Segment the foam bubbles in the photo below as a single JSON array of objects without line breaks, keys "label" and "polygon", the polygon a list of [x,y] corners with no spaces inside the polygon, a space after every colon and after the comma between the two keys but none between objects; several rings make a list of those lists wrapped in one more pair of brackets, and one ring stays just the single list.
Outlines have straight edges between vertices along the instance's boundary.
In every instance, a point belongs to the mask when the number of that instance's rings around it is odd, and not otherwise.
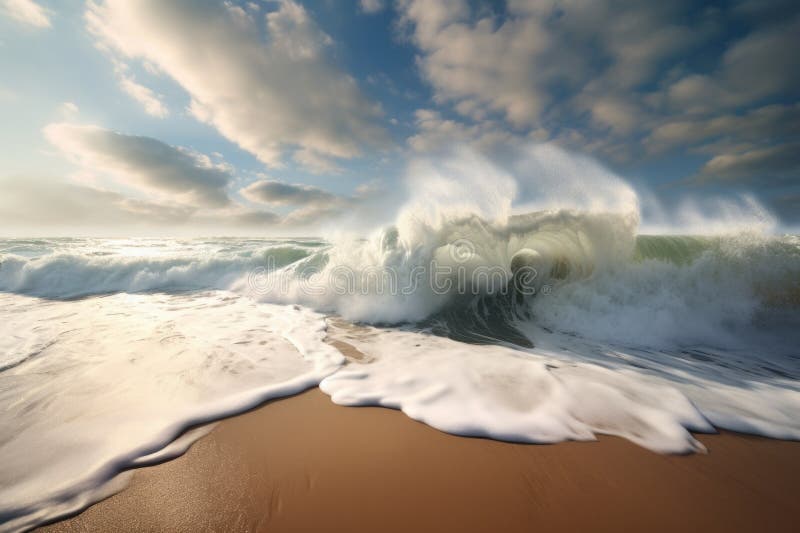
[{"label": "foam bubbles", "polygon": [[371,329],[347,338],[358,350],[375,359],[373,363],[349,366],[324,380],[319,386],[336,403],[344,405],[380,405],[400,409],[410,417],[450,433],[525,442],[549,443],[567,440],[593,440],[597,433],[619,435],[658,452],[679,453],[703,450],[702,445],[686,430],[713,431],[712,426],[687,398],[674,388],[652,379],[615,372],[593,365],[566,365],[538,354],[526,353],[500,346],[475,346],[417,332]]},{"label": "foam bubbles", "polygon": [[316,384],[344,361],[340,353],[323,341],[326,326],[321,316],[306,309],[258,304],[230,293],[216,291],[198,294],[116,295],[72,301],[50,301],[24,296],[1,294],[0,349],[3,386],[0,392],[2,439],[0,443],[0,514],[8,530],[28,527],[86,506],[108,492],[100,489],[119,473],[162,449],[190,425],[208,422],[246,409],[271,398],[294,394]]}]

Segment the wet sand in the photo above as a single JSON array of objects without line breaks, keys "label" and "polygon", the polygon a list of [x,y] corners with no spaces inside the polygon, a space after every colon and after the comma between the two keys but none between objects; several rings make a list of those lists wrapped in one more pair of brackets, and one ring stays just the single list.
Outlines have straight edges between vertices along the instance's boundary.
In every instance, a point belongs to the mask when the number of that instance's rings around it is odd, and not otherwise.
[{"label": "wet sand", "polygon": [[50,531],[349,531],[353,532],[436,531],[677,531],[796,531],[800,526],[800,444],[729,433],[698,436],[710,451],[707,455],[667,456],[650,452],[619,438],[601,437],[599,442],[569,442],[552,445],[526,445],[447,435],[410,419],[398,411],[372,407],[338,407],[316,388],[297,396],[268,403],[257,409],[224,421],[179,459],[137,470],[129,487],[73,518],[46,527]]}]

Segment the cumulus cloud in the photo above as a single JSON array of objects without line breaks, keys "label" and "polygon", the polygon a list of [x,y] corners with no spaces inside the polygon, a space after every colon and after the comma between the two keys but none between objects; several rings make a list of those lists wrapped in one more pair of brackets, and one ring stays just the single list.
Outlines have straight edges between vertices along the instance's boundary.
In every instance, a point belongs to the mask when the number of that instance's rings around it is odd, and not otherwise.
[{"label": "cumulus cloud", "polygon": [[99,227],[125,225],[175,224],[186,221],[193,211],[188,207],[162,205],[148,201],[132,199],[116,192],[40,177],[8,177],[0,181],[3,193],[0,197],[0,220],[5,227],[50,227],[60,225],[75,227]]},{"label": "cumulus cloud", "polygon": [[723,114],[706,117],[680,117],[674,120],[668,120],[655,128],[644,141],[650,150],[656,153],[661,153],[679,147],[694,146],[713,141],[723,139],[729,144],[767,142],[774,142],[790,136],[800,135],[800,103],[788,105],[776,104],[760,107],[741,114]]},{"label": "cumulus cloud", "polygon": [[385,4],[384,0],[360,0],[360,6],[361,10],[365,13],[372,14],[377,13],[381,11],[385,8]]},{"label": "cumulus cloud", "polygon": [[779,178],[800,173],[800,141],[735,153],[721,154],[714,157],[702,167],[700,181],[707,181],[711,179],[722,180],[741,180],[765,178]]},{"label": "cumulus cloud", "polygon": [[168,110],[166,106],[156,95],[152,90],[138,83],[132,78],[124,76],[119,79],[120,86],[125,92],[141,104],[147,114],[160,118],[165,118],[168,114]]},{"label": "cumulus cloud", "polygon": [[167,204],[132,198],[117,192],[56,179],[37,176],[12,176],[0,179],[0,187],[4,193],[0,197],[0,228],[11,230],[16,236],[20,231],[38,233],[88,231],[113,235],[138,231],[150,233],[168,228],[171,235],[178,233],[196,234],[200,232],[214,231],[219,232],[221,228],[243,232],[261,232],[279,224],[282,217],[270,212],[233,205],[221,210],[204,210],[182,205]]},{"label": "cumulus cloud", "polygon": [[131,73],[129,67],[126,63],[112,58],[114,65],[114,69],[120,88],[132,98],[141,104],[147,114],[160,118],[164,118],[168,116],[169,112],[167,106],[163,103],[162,98],[151,89],[137,82]]},{"label": "cumulus cloud", "polygon": [[688,27],[668,22],[681,13],[680,2],[659,3],[638,3],[609,0],[593,2],[558,1],[543,3],[511,0],[503,17],[491,12],[473,12],[467,0],[449,0],[432,7],[422,0],[406,0],[400,3],[405,23],[412,27],[412,39],[421,51],[420,64],[423,72],[433,86],[439,101],[455,103],[455,109],[467,116],[488,110],[500,113],[513,125],[519,127],[530,126],[543,120],[543,111],[563,94],[578,94],[585,88],[604,84],[607,94],[616,89],[629,90],[649,81],[656,72],[660,61],[684,49],[694,39]]},{"label": "cumulus cloud", "polygon": [[710,74],[691,74],[677,81],[668,88],[669,103],[676,109],[687,109],[694,112],[706,112],[727,108],[732,108],[758,101],[763,98],[797,88],[800,83],[800,57],[796,54],[786,52],[795,45],[800,34],[800,15],[789,20],[756,30],[735,43],[724,52],[718,69]]},{"label": "cumulus cloud", "polygon": [[[233,221],[233,226],[255,226],[259,227],[276,225],[281,221],[281,217],[274,213],[266,211],[242,209],[237,209],[223,219]],[[212,223],[219,223],[219,219],[213,219]]]},{"label": "cumulus cloud", "polygon": [[254,182],[241,190],[243,196],[254,202],[275,206],[307,206],[313,204],[325,204],[338,202],[339,198],[328,192],[314,186],[299,184],[290,184],[274,180],[263,179]]},{"label": "cumulus cloud", "polygon": [[[401,25],[419,50],[418,62],[422,73],[433,88],[435,103],[450,105],[465,123],[456,129],[463,135],[467,129],[489,129],[486,123],[512,137],[551,141],[610,160],[628,162],[643,151],[639,145],[642,133],[660,121],[657,98],[651,92],[670,71],[665,66],[678,63],[690,49],[712,33],[713,23],[688,0],[663,3],[651,3],[620,0],[534,2],[522,0],[510,0],[502,10],[459,0],[437,3],[435,9],[422,0],[400,1]],[[411,141],[412,145],[431,137],[430,122],[422,122],[420,131]],[[449,118],[452,126],[460,121]]]},{"label": "cumulus cloud", "polygon": [[329,52],[332,42],[302,6],[290,0],[276,2],[278,8],[263,15],[257,9],[241,7],[230,2],[159,1],[108,0],[89,3],[86,15],[88,27],[102,45],[125,57],[146,60],[171,77],[190,93],[192,99],[190,110],[195,117],[216,127],[219,132],[269,165],[279,166],[286,151],[299,149],[321,158],[350,158],[360,155],[364,146],[384,146],[387,136],[377,122],[381,114],[380,107],[365,98],[354,79],[336,67]]},{"label": "cumulus cloud", "polygon": [[51,11],[38,4],[33,0],[0,0],[0,13],[3,13],[17,21],[38,28],[47,28],[51,27]]},{"label": "cumulus cloud", "polygon": [[62,103],[59,107],[59,111],[62,116],[69,118],[76,116],[79,112],[79,107],[73,102],[68,101]]},{"label": "cumulus cloud", "polygon": [[546,140],[625,165],[684,150],[710,157],[701,174],[737,175],[749,169],[757,177],[754,161],[783,166],[782,172],[793,172],[785,157],[799,134],[800,55],[792,53],[800,33],[800,8],[789,0],[769,3],[745,0],[710,7],[686,0],[667,2],[641,2],[629,0],[555,1],[510,0],[502,6],[458,0],[430,3],[423,0],[399,0],[400,26],[417,49],[420,72],[433,90],[434,103],[450,107],[418,111],[415,117],[416,133],[408,138],[409,147],[420,152],[461,141],[479,148],[513,143],[523,139]]},{"label": "cumulus cloud", "polygon": [[377,199],[382,196],[386,199],[386,192],[380,182],[373,181],[360,185],[352,195],[338,195],[310,185],[284,182],[265,178],[255,181],[240,190],[240,194],[251,202],[275,208],[290,207],[289,213],[281,219],[281,225],[289,227],[307,227],[333,220],[343,223],[347,217],[363,220],[378,218],[379,212],[386,213],[386,207]]},{"label": "cumulus cloud", "polygon": [[213,163],[207,156],[179,147],[175,147],[149,137],[127,135],[95,126],[66,123],[54,123],[45,127],[44,134],[47,140],[75,162],[90,171],[102,171],[111,175],[121,184],[157,195],[186,205],[210,207],[224,207],[230,203],[225,189],[231,179],[230,169],[224,165]]},{"label": "cumulus cloud", "polygon": [[335,174],[341,171],[340,167],[334,163],[332,159],[324,156],[311,149],[303,148],[294,152],[293,156],[293,160],[298,163],[306,169],[317,174]]}]

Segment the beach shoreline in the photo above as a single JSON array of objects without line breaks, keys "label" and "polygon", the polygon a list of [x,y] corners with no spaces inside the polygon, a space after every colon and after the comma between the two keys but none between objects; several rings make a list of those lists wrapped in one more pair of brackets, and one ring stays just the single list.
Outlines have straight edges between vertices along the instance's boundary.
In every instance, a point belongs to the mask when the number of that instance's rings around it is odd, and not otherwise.
[{"label": "beach shoreline", "polygon": [[620,438],[600,436],[597,442],[567,442],[549,445],[519,444],[444,434],[394,410],[378,407],[341,407],[316,388],[295,396],[271,401],[260,407],[222,421],[178,459],[135,470],[129,487],[72,517],[41,529],[56,532],[89,531],[570,531],[580,529],[595,531],[617,530],[790,531],[796,526],[797,481],[800,477],[800,443],[731,433],[697,435],[709,453],[680,456],[656,454]]}]

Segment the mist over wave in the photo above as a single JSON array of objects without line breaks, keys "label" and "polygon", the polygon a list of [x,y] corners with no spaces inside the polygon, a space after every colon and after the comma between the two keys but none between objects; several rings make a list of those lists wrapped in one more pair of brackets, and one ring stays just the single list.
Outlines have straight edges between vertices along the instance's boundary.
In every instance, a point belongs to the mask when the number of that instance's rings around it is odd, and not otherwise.
[{"label": "mist over wave", "polygon": [[[526,319],[551,328],[606,340],[623,340],[653,345],[725,341],[731,334],[767,313],[793,309],[800,300],[800,240],[795,236],[774,236],[771,218],[748,198],[743,203],[717,202],[718,212],[692,213],[688,203],[680,205],[675,235],[640,234],[639,196],[627,183],[588,159],[573,156],[552,147],[535,147],[510,167],[518,172],[515,176],[472,153],[460,153],[450,160],[417,162],[408,169],[411,198],[401,210],[394,224],[375,230],[367,239],[340,239],[304,259],[265,274],[260,287],[233,285],[269,301],[300,302],[357,321],[394,324],[437,318],[437,313],[470,315],[503,311],[510,320]],[[523,300],[508,297],[502,305],[492,297],[508,291],[517,270],[526,267],[533,271],[533,293]],[[689,229],[701,230],[703,219],[711,219],[709,234],[682,235]],[[431,283],[432,270],[439,269],[438,287]],[[733,231],[718,234],[719,224],[726,224]]]}]

